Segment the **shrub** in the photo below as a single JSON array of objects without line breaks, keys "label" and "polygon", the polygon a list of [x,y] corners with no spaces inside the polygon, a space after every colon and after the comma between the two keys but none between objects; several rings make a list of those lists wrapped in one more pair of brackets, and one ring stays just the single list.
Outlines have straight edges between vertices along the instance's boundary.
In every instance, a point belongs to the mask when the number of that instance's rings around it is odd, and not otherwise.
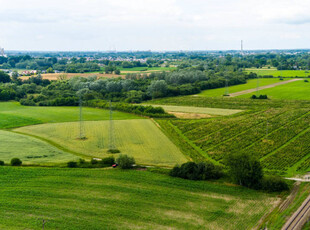
[{"label": "shrub", "polygon": [[122,154],[117,158],[116,162],[122,170],[123,169],[129,169],[134,167],[132,166],[136,163],[135,162],[134,158],[127,155],[122,155]]},{"label": "shrub", "polygon": [[114,164],[115,164],[115,159],[112,155],[111,157],[107,157],[102,159],[101,164],[105,165],[109,165],[110,166]]},{"label": "shrub", "polygon": [[98,161],[97,160],[93,158],[93,160],[92,158],[90,163],[93,165],[98,163]]},{"label": "shrub", "polygon": [[264,177],[262,181],[262,189],[271,192],[278,192],[290,190],[289,189],[288,185],[283,178],[276,176],[267,176],[269,177]]},{"label": "shrub", "polygon": [[68,167],[71,168],[76,168],[77,166],[77,162],[71,161],[70,160],[67,164]]},{"label": "shrub", "polygon": [[15,158],[11,159],[11,165],[14,166],[18,166],[22,165],[22,161],[18,158]]},{"label": "shrub", "polygon": [[170,176],[176,177],[180,177],[185,179],[196,180],[198,180],[219,179],[223,175],[222,168],[218,166],[215,166],[213,163],[209,162],[202,162],[197,164],[194,162],[188,162],[183,164],[180,166],[182,167],[176,166],[169,172]]},{"label": "shrub", "polygon": [[80,158],[79,160],[79,164],[81,164],[81,165],[85,163],[85,159]]},{"label": "shrub", "polygon": [[4,161],[0,160],[0,166],[3,166],[4,165]]},{"label": "shrub", "polygon": [[106,152],[108,153],[115,154],[116,153],[120,153],[120,150],[116,149],[110,149]]},{"label": "shrub", "polygon": [[304,81],[305,82],[309,82],[306,78]]}]

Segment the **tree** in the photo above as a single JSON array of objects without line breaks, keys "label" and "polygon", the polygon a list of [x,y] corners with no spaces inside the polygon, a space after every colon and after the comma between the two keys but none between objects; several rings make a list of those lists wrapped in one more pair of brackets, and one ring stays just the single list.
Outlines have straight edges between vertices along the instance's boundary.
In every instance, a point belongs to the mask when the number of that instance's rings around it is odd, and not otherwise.
[{"label": "tree", "polygon": [[164,97],[166,95],[168,87],[167,82],[166,84],[165,80],[155,80],[154,82],[153,80],[148,88],[148,92],[152,98]]},{"label": "tree", "polygon": [[263,177],[263,172],[262,167],[259,160],[252,156],[247,154],[228,154],[226,157],[225,162],[229,169],[229,174],[234,182],[240,185],[248,187],[257,189],[260,188],[262,179]]},{"label": "tree", "polygon": [[9,75],[2,71],[0,71],[0,82],[5,83],[12,81],[11,80]]},{"label": "tree", "polygon": [[128,169],[133,168],[133,166],[135,163],[135,161],[133,157],[129,157],[128,155],[119,154],[121,155],[116,159],[116,163],[118,164],[121,169]]},{"label": "tree", "polygon": [[50,67],[46,70],[47,72],[48,73],[54,73],[54,71],[52,67]]}]

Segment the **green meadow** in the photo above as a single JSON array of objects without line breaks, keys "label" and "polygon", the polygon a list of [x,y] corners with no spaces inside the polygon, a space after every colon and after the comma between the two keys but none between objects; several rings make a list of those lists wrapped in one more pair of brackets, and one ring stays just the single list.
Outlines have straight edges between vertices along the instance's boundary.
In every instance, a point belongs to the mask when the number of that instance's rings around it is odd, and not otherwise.
[{"label": "green meadow", "polygon": [[275,77],[280,77],[278,76],[287,77],[309,77],[310,75],[310,71],[304,70],[278,70],[275,68],[269,68],[271,69],[265,68],[260,69],[254,68],[249,68],[244,70],[248,73],[252,72],[257,74],[258,75],[263,76],[267,75],[271,75]]},{"label": "green meadow", "polygon": [[221,229],[225,230],[246,229],[252,229],[264,214],[270,210],[278,200],[275,196],[247,189],[242,187],[202,181],[190,181],[150,172],[143,171],[108,169],[72,169],[50,168],[28,168],[0,167],[0,181],[1,179],[0,200],[1,205],[0,214],[0,229],[41,229],[43,218],[46,222],[45,229],[155,229]]},{"label": "green meadow", "polygon": [[[114,121],[115,134],[114,135],[116,148],[121,151],[121,153],[130,155],[134,157],[137,163],[149,165],[170,166],[170,167],[176,164],[181,164],[187,161],[187,159],[180,151],[161,131],[150,119],[135,119],[133,120],[118,120]],[[107,157],[107,151],[109,148],[109,121],[89,121],[84,123],[86,140],[79,140],[79,122],[75,122],[47,124],[23,127],[13,130],[17,132],[34,136],[44,140],[64,150],[88,157],[96,157],[100,158]]]},{"label": "green meadow", "polygon": [[[228,93],[234,93],[245,90],[252,89],[256,88],[258,82],[259,87],[269,85],[280,82],[281,81],[277,78],[262,78],[260,79],[252,79],[248,80],[246,84],[242,84],[228,87]],[[198,94],[199,96],[214,97],[223,97],[224,93],[225,95],[226,89],[224,88],[219,88],[215,89],[205,90]],[[285,79],[283,80],[287,80],[289,79]]]},{"label": "green meadow", "polygon": [[[302,79],[301,81],[297,81],[282,85],[267,89],[261,90],[260,89],[259,94],[267,95],[269,99],[279,99],[300,100],[310,100],[310,83],[308,82],[304,82]],[[238,98],[249,98],[251,97],[253,93],[249,94],[246,94],[238,96]]]},{"label": "green meadow", "polygon": [[[0,102],[0,129],[4,129],[36,124],[62,122],[79,121],[79,107],[49,107],[27,106],[22,106],[17,102]],[[92,108],[83,108],[83,120],[109,120],[109,110],[100,109]],[[117,120],[134,119],[140,119],[141,117],[131,114],[114,111],[113,114],[113,119]]]}]

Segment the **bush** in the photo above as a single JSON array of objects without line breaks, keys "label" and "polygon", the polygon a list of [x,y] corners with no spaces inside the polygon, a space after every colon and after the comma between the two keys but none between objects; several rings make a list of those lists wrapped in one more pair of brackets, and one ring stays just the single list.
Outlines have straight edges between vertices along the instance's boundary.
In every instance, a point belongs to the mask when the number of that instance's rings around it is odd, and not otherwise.
[{"label": "bush", "polygon": [[222,168],[218,166],[215,166],[213,163],[209,162],[202,162],[197,164],[194,162],[188,162],[181,165],[181,167],[177,166],[175,166],[170,172],[170,176],[176,177],[180,177],[185,179],[196,180],[198,180],[219,179],[223,175]]},{"label": "bush", "polygon": [[11,165],[14,166],[18,166],[22,165],[22,161],[18,158],[15,158],[11,159]]},{"label": "bush", "polygon": [[77,162],[71,161],[70,160],[67,164],[68,167],[71,168],[76,168],[77,166]]},{"label": "bush", "polygon": [[304,81],[305,82],[309,82],[306,78]]},{"label": "bush", "polygon": [[91,159],[91,162],[89,162],[93,165],[98,163],[99,162],[95,159]]},{"label": "bush", "polygon": [[102,159],[101,164],[105,165],[109,165],[110,166],[114,164],[115,164],[115,159],[112,155],[111,157],[107,157]]},{"label": "bush", "polygon": [[122,170],[123,169],[128,169],[133,168],[133,166],[135,163],[135,161],[133,157],[129,157],[128,155],[122,155],[122,154],[117,158],[116,162]]},{"label": "bush", "polygon": [[285,191],[289,190],[289,189],[288,185],[283,178],[275,176],[270,176],[268,177],[264,177],[262,181],[262,189],[267,191],[270,192],[278,192]]},{"label": "bush", "polygon": [[0,160],[0,166],[3,166],[4,165],[4,161]]},{"label": "bush", "polygon": [[116,149],[110,149],[106,152],[108,153],[115,154],[116,153],[120,153],[120,150]]}]

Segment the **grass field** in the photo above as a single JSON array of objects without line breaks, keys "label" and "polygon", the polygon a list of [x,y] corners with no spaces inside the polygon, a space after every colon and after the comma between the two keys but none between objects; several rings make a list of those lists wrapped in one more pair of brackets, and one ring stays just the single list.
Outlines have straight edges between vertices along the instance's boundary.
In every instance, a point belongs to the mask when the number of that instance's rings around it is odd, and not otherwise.
[{"label": "grass field", "polygon": [[[18,127],[35,124],[48,123],[62,122],[77,121],[79,120],[79,107],[42,107],[22,106],[17,102],[0,102],[0,129]],[[92,108],[83,108],[83,118],[86,120],[109,120],[109,111],[107,110]],[[142,118],[131,114],[114,111],[112,116],[116,120],[133,119],[137,119]]]},{"label": "grass field", "polygon": [[[309,82],[299,81],[295,81],[297,82],[292,82],[284,85],[276,86],[277,87],[261,90],[260,89],[259,94],[263,94],[268,96],[269,98],[274,99],[280,99],[301,100],[310,100],[310,84]],[[242,98],[249,98],[251,97],[253,93],[251,94],[245,94],[237,97]]]},{"label": "grass field", "polygon": [[157,107],[162,107],[165,111],[170,112],[174,112],[193,113],[202,114],[217,115],[221,115],[223,116],[235,114],[241,112],[242,110],[225,109],[215,108],[207,108],[199,107],[181,106],[163,105],[158,105],[152,104],[152,106]]},{"label": "grass field", "polygon": [[[151,120],[145,119],[138,119],[136,120],[126,120],[114,121],[115,133],[115,140],[116,146],[122,153],[130,155],[134,157],[138,164],[155,165],[172,166],[188,161],[180,151],[161,131]],[[91,121],[87,122],[84,122],[86,140],[78,140],[79,130],[79,122],[74,122],[29,126],[15,129],[15,131],[32,135],[45,139],[55,145],[70,151],[88,156],[103,158],[107,156],[107,151],[109,147],[109,121]]]},{"label": "grass field", "polygon": [[[245,90],[250,89],[256,88],[257,86],[257,79],[250,79],[252,80],[248,80],[246,84],[237,85],[228,87],[228,92],[230,93],[234,93]],[[224,93],[225,95],[226,89],[224,88],[219,88],[215,89],[205,90],[198,94],[199,96],[216,97],[223,97]],[[277,78],[263,78],[258,80],[259,82],[259,87],[269,85],[280,82],[281,81]],[[284,79],[284,81],[287,80],[289,79]]]},{"label": "grass field", "polygon": [[76,160],[77,156],[64,152],[52,146],[47,143],[32,137],[25,135],[18,134],[7,131],[0,131],[0,160],[6,161],[4,162],[9,163],[12,158],[17,157],[21,159],[23,163],[30,164],[38,164],[63,163],[67,162],[71,160]]},{"label": "grass field", "polygon": [[262,76],[267,75],[271,75],[275,77],[280,77],[278,76],[287,77],[306,77],[310,76],[310,71],[300,70],[278,70],[275,68],[268,69],[268,68],[259,69],[253,68],[249,68],[245,70],[248,73],[252,72],[257,74],[258,75]]},{"label": "grass field", "polygon": [[148,172],[93,169],[26,168],[2,167],[0,177],[1,182],[0,199],[1,206],[0,213],[0,229],[42,229],[42,219],[47,221],[45,227],[47,229],[166,229],[252,229],[263,215],[270,210],[277,199],[273,196],[244,188],[215,183],[191,181]]}]

